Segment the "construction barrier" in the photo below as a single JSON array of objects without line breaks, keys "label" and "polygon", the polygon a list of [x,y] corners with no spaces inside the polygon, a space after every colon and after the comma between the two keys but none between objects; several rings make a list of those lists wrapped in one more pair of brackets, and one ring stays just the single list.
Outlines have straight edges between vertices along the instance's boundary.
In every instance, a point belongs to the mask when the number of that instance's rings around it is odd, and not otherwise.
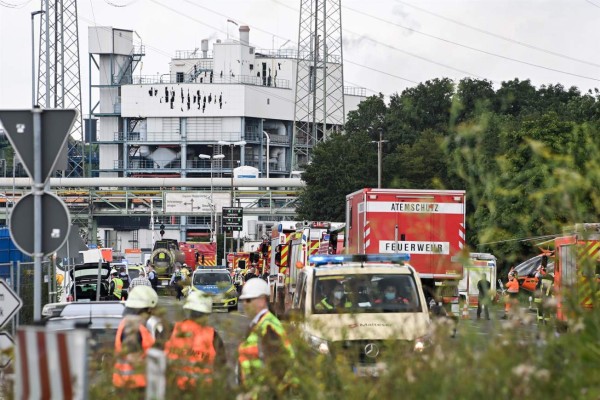
[{"label": "construction barrier", "polygon": [[88,390],[87,368],[88,344],[88,331],[79,329],[61,332],[46,331],[43,327],[25,326],[18,329],[15,351],[15,399],[19,400],[48,399],[86,399]]},{"label": "construction barrier", "polygon": [[464,302],[462,310],[461,317],[463,319],[469,319],[469,306],[467,302]]}]

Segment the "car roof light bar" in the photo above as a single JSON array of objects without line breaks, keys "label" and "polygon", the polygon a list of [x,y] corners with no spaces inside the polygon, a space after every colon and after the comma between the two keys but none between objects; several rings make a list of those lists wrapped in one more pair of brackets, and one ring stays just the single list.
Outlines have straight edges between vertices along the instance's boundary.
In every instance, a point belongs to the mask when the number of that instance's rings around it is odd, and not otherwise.
[{"label": "car roof light bar", "polygon": [[350,262],[384,262],[397,263],[401,264],[410,261],[410,255],[403,253],[398,253],[396,254],[355,254],[333,255],[314,255],[309,257],[309,262],[316,266],[320,266],[328,264],[338,264]]}]

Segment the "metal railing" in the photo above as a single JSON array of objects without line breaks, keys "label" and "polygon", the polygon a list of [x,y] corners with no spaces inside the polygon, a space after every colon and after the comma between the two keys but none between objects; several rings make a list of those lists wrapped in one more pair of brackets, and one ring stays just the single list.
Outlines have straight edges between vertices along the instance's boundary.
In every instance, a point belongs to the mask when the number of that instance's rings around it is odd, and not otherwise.
[{"label": "metal railing", "polygon": [[[198,49],[193,49],[195,50],[176,50],[174,59],[202,59],[202,50]],[[212,59],[212,52],[208,51],[206,59]]]},{"label": "metal railing", "polygon": [[366,97],[366,88],[358,87],[354,87],[344,86],[344,94],[347,95],[359,96]]},{"label": "metal railing", "polygon": [[[243,84],[257,86],[262,86],[289,89],[290,87],[290,81],[286,79],[268,79],[268,77],[263,81],[263,77],[243,75],[229,76],[217,74],[213,74],[212,84]],[[194,84],[194,82],[177,82],[176,74],[165,74],[161,75],[141,75],[133,76],[132,83],[138,85],[161,84],[169,84],[180,83]],[[210,83],[205,81],[202,83]]]}]

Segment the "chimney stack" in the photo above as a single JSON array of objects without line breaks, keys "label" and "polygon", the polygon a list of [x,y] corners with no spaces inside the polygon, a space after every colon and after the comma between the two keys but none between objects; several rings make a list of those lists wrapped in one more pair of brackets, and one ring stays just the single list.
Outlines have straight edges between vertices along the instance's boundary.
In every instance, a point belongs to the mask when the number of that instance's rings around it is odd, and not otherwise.
[{"label": "chimney stack", "polygon": [[249,26],[244,25],[239,27],[240,39],[241,44],[244,45],[249,46],[249,33],[250,29]]}]

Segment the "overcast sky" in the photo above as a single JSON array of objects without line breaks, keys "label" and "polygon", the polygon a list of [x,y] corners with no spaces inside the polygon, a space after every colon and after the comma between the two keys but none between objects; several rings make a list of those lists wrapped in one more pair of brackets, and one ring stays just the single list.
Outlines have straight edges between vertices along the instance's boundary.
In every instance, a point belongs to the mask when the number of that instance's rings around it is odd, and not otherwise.
[{"label": "overcast sky", "polygon": [[[343,0],[342,8],[345,68],[345,85],[365,87],[368,95],[380,92],[388,95],[433,78],[449,77],[457,81],[466,76],[491,80],[497,86],[501,81],[515,78],[530,79],[535,86],[558,82],[566,87],[576,86],[583,91],[600,86],[600,55],[597,50],[597,35],[600,18],[600,0],[424,0]],[[238,37],[237,28],[226,19],[250,26],[250,43],[259,49],[278,48],[290,40],[283,48],[294,48],[298,38],[299,0],[78,0],[83,113],[87,115],[88,26],[99,25],[134,30],[136,45],[141,40],[146,47],[146,55],[136,74],[152,75],[168,72],[168,62],[177,50],[192,50],[199,47],[202,39],[226,39],[228,31],[231,37]],[[40,0],[0,0],[0,108],[28,108],[31,102],[31,12],[40,8]]]}]

